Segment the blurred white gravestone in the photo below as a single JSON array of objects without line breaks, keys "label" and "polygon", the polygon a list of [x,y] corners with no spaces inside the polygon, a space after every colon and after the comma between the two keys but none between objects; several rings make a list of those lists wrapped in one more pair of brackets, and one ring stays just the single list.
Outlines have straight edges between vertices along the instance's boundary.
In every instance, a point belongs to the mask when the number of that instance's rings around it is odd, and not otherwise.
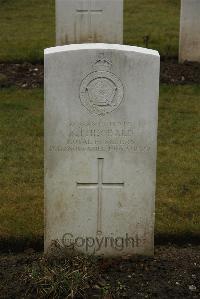
[{"label": "blurred white gravestone", "polygon": [[199,61],[200,63],[200,0],[182,0],[181,3],[181,12],[180,29],[180,33],[179,56],[179,60],[180,62],[189,61]]},{"label": "blurred white gravestone", "polygon": [[63,45],[77,43],[93,43],[97,42],[102,43],[112,43],[123,44],[123,0],[56,0],[56,45]]},{"label": "blurred white gravestone", "polygon": [[160,61],[158,52],[137,47],[103,44],[81,44],[45,49],[45,199],[45,251],[49,248],[53,240],[58,240],[70,250],[74,250],[90,254],[113,256],[132,254],[152,255],[154,246],[154,210],[156,175],[157,121],[159,85],[159,69]]}]

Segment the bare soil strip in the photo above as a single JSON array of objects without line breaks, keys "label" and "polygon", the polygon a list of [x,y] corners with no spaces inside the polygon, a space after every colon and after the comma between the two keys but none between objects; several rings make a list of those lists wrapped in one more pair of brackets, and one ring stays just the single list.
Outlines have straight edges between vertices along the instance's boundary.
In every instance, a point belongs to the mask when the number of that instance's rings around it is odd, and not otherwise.
[{"label": "bare soil strip", "polygon": [[[22,64],[8,64],[0,63],[0,87],[4,87],[15,86],[22,88],[37,88],[43,86],[44,70],[44,66],[40,64],[36,64],[34,65],[26,62]],[[185,62],[184,64],[180,64],[175,60],[167,60],[163,59],[161,62],[161,66],[160,81],[161,83],[177,85],[178,84],[200,84],[200,63]]]},{"label": "bare soil strip", "polygon": [[[200,246],[194,247],[190,246],[179,248],[181,247],[157,247],[154,258],[124,259],[115,259],[105,260],[101,259],[96,261],[96,266],[93,280],[88,280],[88,286],[83,298],[101,298],[107,299],[118,298],[167,298],[199,298],[200,294]],[[26,276],[27,268],[41,262],[42,254],[29,251],[16,255],[0,255],[0,298],[46,298],[35,293],[34,287]],[[29,294],[26,293],[29,288],[32,290]],[[82,298],[81,296],[73,298]],[[66,298],[62,296],[58,298]]]}]

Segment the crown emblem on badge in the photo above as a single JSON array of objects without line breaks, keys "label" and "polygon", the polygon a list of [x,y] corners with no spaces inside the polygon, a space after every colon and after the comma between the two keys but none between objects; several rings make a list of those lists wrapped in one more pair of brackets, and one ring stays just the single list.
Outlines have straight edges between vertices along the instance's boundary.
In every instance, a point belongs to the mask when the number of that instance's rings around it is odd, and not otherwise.
[{"label": "crown emblem on badge", "polygon": [[83,80],[80,87],[80,98],[81,102],[87,109],[90,113],[95,114],[102,116],[106,115],[106,114],[111,112],[117,108],[121,104],[123,97],[123,86],[120,80],[116,75],[111,72],[112,62],[103,55],[101,54],[97,59],[93,66],[94,71],[87,75]]},{"label": "crown emblem on badge", "polygon": [[102,56],[103,57],[99,57],[99,58],[94,64],[94,69],[98,71],[102,71],[100,70],[104,71],[106,70],[109,71],[111,69],[112,65],[112,64],[109,60]]}]

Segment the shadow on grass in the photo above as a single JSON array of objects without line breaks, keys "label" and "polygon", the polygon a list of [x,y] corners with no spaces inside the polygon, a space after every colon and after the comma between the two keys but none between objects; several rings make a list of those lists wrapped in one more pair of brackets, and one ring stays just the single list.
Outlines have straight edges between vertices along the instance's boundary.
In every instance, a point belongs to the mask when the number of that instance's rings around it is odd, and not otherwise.
[{"label": "shadow on grass", "polygon": [[[36,238],[28,238],[23,237],[17,238],[13,237],[5,238],[1,238],[0,241],[0,253],[18,253],[23,252],[27,250],[33,250],[37,252],[40,252],[44,250],[44,241],[43,236],[40,236]],[[175,234],[161,234],[159,233],[155,234],[155,246],[166,245],[170,245],[185,246],[189,244],[194,245],[200,245],[200,234],[196,233],[191,233],[187,232],[189,233]]]}]

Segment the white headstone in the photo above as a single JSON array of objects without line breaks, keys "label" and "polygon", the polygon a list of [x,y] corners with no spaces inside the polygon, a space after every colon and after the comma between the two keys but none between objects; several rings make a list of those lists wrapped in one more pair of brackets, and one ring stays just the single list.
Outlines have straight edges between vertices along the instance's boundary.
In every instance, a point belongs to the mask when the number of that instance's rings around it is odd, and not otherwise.
[{"label": "white headstone", "polygon": [[56,0],[56,45],[63,45],[77,43],[96,43],[94,42],[103,43],[123,43],[123,0]]},{"label": "white headstone", "polygon": [[138,254],[153,255],[154,239],[154,207],[156,176],[157,121],[159,84],[159,71],[160,59],[157,51],[128,46],[101,44],[83,44],[51,48],[45,50],[45,164],[45,213],[46,217],[45,236],[45,248],[50,247],[51,241],[56,240],[62,241],[67,248],[79,251],[98,255],[113,256],[131,254]]},{"label": "white headstone", "polygon": [[179,56],[179,60],[180,62],[189,61],[199,61],[200,63],[200,0],[182,0],[181,3],[181,12],[180,31],[180,35]]}]

